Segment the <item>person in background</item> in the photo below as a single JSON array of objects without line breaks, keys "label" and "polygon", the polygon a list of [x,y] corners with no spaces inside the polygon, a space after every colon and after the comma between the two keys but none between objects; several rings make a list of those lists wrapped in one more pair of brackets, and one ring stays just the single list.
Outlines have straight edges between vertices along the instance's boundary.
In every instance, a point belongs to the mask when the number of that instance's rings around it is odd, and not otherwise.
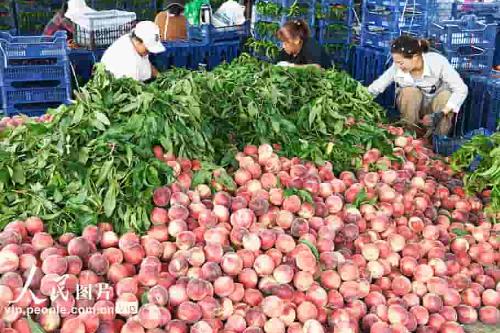
[{"label": "person in background", "polygon": [[94,10],[87,6],[85,0],[70,0],[68,1],[63,1],[61,9],[56,13],[46,26],[43,32],[43,35],[48,36],[52,36],[58,31],[66,31],[69,45],[73,47],[73,36],[75,29],[74,23],[73,22],[76,16],[89,12],[93,12]]},{"label": "person in background", "polygon": [[430,51],[428,41],[407,36],[401,36],[392,42],[391,51],[393,65],[368,87],[369,92],[375,96],[383,92],[394,81],[396,85],[396,105],[406,126],[411,129],[419,129],[418,123],[420,122],[429,128],[428,136],[432,132],[439,135],[448,135],[452,126],[454,115],[458,113],[468,93],[468,89],[461,77],[444,56]]},{"label": "person in background", "polygon": [[156,77],[158,72],[151,63],[149,59],[149,53],[161,53],[165,51],[165,47],[161,44],[158,26],[151,21],[143,21],[138,23],[132,32],[121,37],[117,40],[105,51],[101,60],[107,70],[117,78],[123,78],[125,77],[132,78],[138,81],[144,82]]},{"label": "person in background", "polygon": [[155,19],[155,23],[159,26],[160,32],[160,37],[162,41],[166,41],[179,40],[187,39],[187,27],[188,23],[186,18],[183,14],[184,8],[184,4],[183,0],[168,0],[166,4],[165,11],[158,13]]},{"label": "person in background", "polygon": [[330,67],[330,63],[327,54],[315,39],[310,37],[310,30],[307,23],[303,20],[300,19],[287,22],[277,31],[277,36],[283,44],[283,48],[278,57],[278,65],[291,66],[308,66],[312,65],[321,68],[326,68]]}]

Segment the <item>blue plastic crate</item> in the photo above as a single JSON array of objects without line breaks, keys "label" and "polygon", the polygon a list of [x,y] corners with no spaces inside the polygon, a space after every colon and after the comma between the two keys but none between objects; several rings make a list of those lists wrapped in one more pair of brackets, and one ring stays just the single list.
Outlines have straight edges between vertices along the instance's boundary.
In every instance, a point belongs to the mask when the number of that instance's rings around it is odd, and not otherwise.
[{"label": "blue plastic crate", "polygon": [[164,53],[150,55],[151,62],[158,70],[163,71],[174,67],[181,68],[197,69],[199,66],[198,49],[208,47],[199,42],[179,41],[174,42],[165,42],[163,43],[166,49]]},{"label": "blue plastic crate", "polygon": [[361,45],[371,47],[383,49],[389,49],[393,40],[400,36],[400,31],[393,32],[393,31],[386,30],[382,27],[379,31],[374,31],[369,29],[369,27],[363,27],[361,33]]},{"label": "blue plastic crate", "polygon": [[43,88],[25,88],[1,87],[3,110],[7,115],[24,114],[31,116],[43,114],[48,107],[56,107],[57,105],[70,103],[70,86],[69,85],[61,85],[57,87]]},{"label": "blue plastic crate", "polygon": [[320,44],[350,44],[352,39],[352,27],[345,25],[339,25],[339,24],[321,20],[319,23],[319,32],[318,39]]},{"label": "blue plastic crate", "polygon": [[[392,60],[390,53],[386,50],[379,50],[368,47],[356,46],[352,58],[351,66],[350,70],[352,77],[361,82],[366,87],[383,74],[385,70],[391,66]],[[386,91],[377,97],[377,102],[390,111],[394,109],[395,93],[395,88],[393,84],[385,90]]]},{"label": "blue plastic crate", "polygon": [[486,118],[486,128],[492,131],[500,130],[500,78],[496,78],[498,79],[488,80],[487,87],[487,98],[489,99],[488,110]]},{"label": "blue plastic crate", "polygon": [[282,20],[283,16],[282,15],[278,16],[265,15],[257,13],[256,12],[255,22],[266,22],[277,23],[281,25]]},{"label": "blue plastic crate", "polygon": [[13,36],[7,33],[0,32],[0,44],[3,50],[3,60],[8,64],[23,60],[27,66],[31,62],[39,63],[44,60],[51,62],[46,64],[56,64],[64,62],[68,59],[68,51],[66,39],[66,32],[62,31],[58,31],[54,36]]},{"label": "blue plastic crate", "polygon": [[354,48],[349,45],[343,44],[328,44],[326,45],[322,45],[326,52],[330,58],[330,61],[334,63],[335,67],[344,70],[349,71],[349,64],[354,52]]},{"label": "blue plastic crate", "polygon": [[365,0],[362,5],[373,6],[383,7],[397,11],[401,11],[407,8],[416,8],[425,9],[428,5],[428,0]]},{"label": "blue plastic crate", "polygon": [[1,63],[0,72],[0,85],[12,85],[13,83],[22,82],[26,83],[30,82],[47,81],[55,81],[54,85],[70,81],[69,62],[58,65],[44,65],[38,66],[34,65],[22,66],[11,66],[5,67]]},{"label": "blue plastic crate", "polygon": [[100,61],[105,50],[106,49],[101,49],[93,51],[82,49],[71,49],[69,55],[69,57],[72,68],[77,76],[85,82],[87,82],[91,77],[94,64]]},{"label": "blue plastic crate", "polygon": [[474,47],[469,49],[454,51],[448,51],[444,52],[444,54],[455,69],[459,72],[463,74],[471,73],[482,74],[486,74],[490,72],[492,68],[495,49],[483,49]]},{"label": "blue plastic crate", "polygon": [[434,152],[443,156],[449,156],[459,149],[463,144],[472,139],[472,137],[479,135],[484,135],[489,136],[493,133],[486,129],[483,128],[475,130],[469,132],[463,136],[452,137],[444,136],[437,135],[433,136],[433,148]]},{"label": "blue plastic crate", "polygon": [[188,36],[190,40],[200,41],[206,44],[218,42],[223,41],[227,41],[242,40],[249,36],[250,32],[250,22],[248,21],[241,25],[221,27],[215,27],[211,25],[189,26],[188,32]]},{"label": "blue plastic crate", "polygon": [[456,51],[461,48],[468,47],[476,47],[486,49],[495,49],[495,40],[497,32],[497,28],[496,24],[489,24],[478,21],[476,16],[472,15],[467,15],[458,20],[452,20],[435,23],[430,23],[429,34],[429,38],[437,49],[449,51]]},{"label": "blue plastic crate", "polygon": [[353,0],[324,0],[317,6],[317,10],[319,7],[319,12],[316,13],[316,17],[321,20],[332,22],[341,23],[348,25],[352,25],[354,6]]},{"label": "blue plastic crate", "polygon": [[412,30],[420,30],[425,31],[427,24],[427,10],[417,10],[400,12],[389,10],[385,8],[379,9],[367,5],[363,10],[362,23],[367,26],[383,27],[392,31],[398,31],[399,29]]},{"label": "blue plastic crate", "polygon": [[230,41],[226,42],[216,43],[209,46],[204,46],[194,49],[194,58],[198,67],[201,67],[210,70],[223,63],[228,63],[237,57],[238,57],[241,52],[241,43],[237,41]]}]

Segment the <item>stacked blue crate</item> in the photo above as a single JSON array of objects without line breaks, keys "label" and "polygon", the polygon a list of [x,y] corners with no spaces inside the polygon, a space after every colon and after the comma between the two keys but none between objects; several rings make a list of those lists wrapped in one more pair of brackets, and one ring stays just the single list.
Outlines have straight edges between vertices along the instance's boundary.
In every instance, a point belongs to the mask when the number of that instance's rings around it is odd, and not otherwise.
[{"label": "stacked blue crate", "polygon": [[279,47],[281,44],[276,35],[277,30],[288,21],[296,19],[303,19],[310,27],[313,38],[315,34],[315,0],[258,0],[256,3],[256,11],[255,22],[253,30],[253,36],[256,40],[269,42]]},{"label": "stacked blue crate", "polygon": [[[351,63],[351,67],[350,71],[353,78],[359,81],[366,87],[382,75],[392,64],[392,59],[389,52],[386,50],[379,50],[369,47],[355,46],[354,53]],[[381,94],[377,97],[377,102],[385,108],[387,109],[389,117],[393,118],[398,117],[395,108],[395,88],[394,84],[387,88],[385,92]]]},{"label": "stacked blue crate", "polygon": [[495,48],[495,40],[497,32],[497,23],[486,23],[479,21],[475,15],[466,15],[459,19],[439,22],[430,24],[429,33],[429,38],[434,48],[443,53],[457,70],[462,73],[475,73],[484,74],[489,73],[492,67]]},{"label": "stacked blue crate", "polygon": [[316,7],[317,9],[316,17],[318,25],[318,34],[317,38],[320,44],[326,49],[327,53],[331,55],[332,61],[341,68],[346,68],[351,52],[351,45],[353,41],[354,1],[352,0],[322,0],[320,4]]},{"label": "stacked blue crate", "polygon": [[66,37],[66,33],[61,31],[50,37],[39,36],[31,37],[22,36],[14,37],[7,33],[0,33],[0,45],[3,51],[0,57],[0,88],[3,112],[8,116],[19,114],[24,114],[30,116],[38,116],[44,113],[50,107],[55,107],[61,104],[69,102],[71,94],[71,82]]},{"label": "stacked blue crate", "polygon": [[216,27],[210,24],[206,24],[197,26],[188,26],[188,34],[189,40],[200,42],[206,44],[210,44],[219,42],[230,41],[242,41],[250,35],[250,22],[248,21],[241,25],[228,26],[220,27]]},{"label": "stacked blue crate", "polygon": [[362,18],[361,45],[375,48],[386,49],[390,48],[391,42],[402,34],[407,34],[422,37],[426,35],[428,22],[429,0],[369,0],[363,1],[362,10]]}]

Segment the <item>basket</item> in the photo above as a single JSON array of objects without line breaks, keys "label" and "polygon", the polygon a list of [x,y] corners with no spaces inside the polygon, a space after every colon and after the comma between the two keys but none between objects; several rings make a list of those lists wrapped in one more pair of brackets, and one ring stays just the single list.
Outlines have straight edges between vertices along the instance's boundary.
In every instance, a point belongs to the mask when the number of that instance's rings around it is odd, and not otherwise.
[{"label": "basket", "polygon": [[100,48],[105,48],[112,44],[115,40],[128,33],[134,28],[136,20],[136,15],[135,13],[116,10],[108,10],[99,12],[87,13],[82,16],[83,20],[78,22],[77,21],[74,39],[79,46],[92,50]]},{"label": "basket", "polygon": [[199,41],[205,44],[213,43],[223,41],[229,41],[240,40],[240,41],[249,36],[250,32],[250,22],[248,21],[241,25],[221,27],[215,27],[211,25],[189,26],[188,32],[188,36],[190,40]]},{"label": "basket", "polygon": [[472,15],[462,16],[461,20],[450,20],[431,24],[429,30],[429,38],[433,43],[436,49],[448,51],[456,51],[460,48],[467,47],[476,47],[484,49],[494,49],[497,30],[496,24],[490,24],[479,22],[476,16]]}]

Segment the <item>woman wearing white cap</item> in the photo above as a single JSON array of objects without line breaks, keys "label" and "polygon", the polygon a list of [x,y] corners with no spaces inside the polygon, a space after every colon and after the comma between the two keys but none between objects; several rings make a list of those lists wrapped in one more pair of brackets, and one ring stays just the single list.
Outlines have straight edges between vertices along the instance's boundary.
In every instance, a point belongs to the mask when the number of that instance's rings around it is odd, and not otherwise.
[{"label": "woman wearing white cap", "polygon": [[159,29],[157,25],[150,21],[143,21],[138,23],[132,32],[119,38],[106,50],[101,60],[107,70],[113,74],[117,78],[128,77],[143,82],[157,76],[158,73],[149,60],[149,53],[163,53],[165,49],[160,40]]}]

